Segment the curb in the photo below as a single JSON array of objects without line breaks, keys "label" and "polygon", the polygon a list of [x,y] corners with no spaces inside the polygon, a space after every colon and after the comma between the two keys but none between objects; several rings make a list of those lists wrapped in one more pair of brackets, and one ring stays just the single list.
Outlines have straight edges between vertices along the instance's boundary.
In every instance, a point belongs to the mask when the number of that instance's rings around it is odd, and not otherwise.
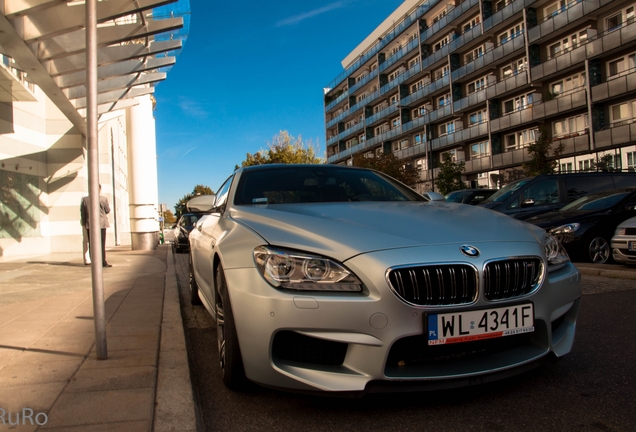
[{"label": "curb", "polygon": [[636,280],[636,271],[625,270],[611,269],[600,268],[590,267],[583,267],[577,266],[577,267],[582,275],[593,276],[599,276],[611,278],[624,279],[631,279]]},{"label": "curb", "polygon": [[180,305],[177,281],[172,250],[168,247],[167,263],[165,282],[163,313],[156,388],[153,432],[182,431],[197,431],[196,422],[196,413],[190,374],[190,370]]}]

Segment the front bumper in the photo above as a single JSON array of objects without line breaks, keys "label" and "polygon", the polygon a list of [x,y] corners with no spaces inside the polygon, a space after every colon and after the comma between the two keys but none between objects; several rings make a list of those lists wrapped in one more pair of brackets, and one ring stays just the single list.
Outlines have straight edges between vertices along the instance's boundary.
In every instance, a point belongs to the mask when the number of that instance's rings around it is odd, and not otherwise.
[{"label": "front bumper", "polygon": [[[581,290],[579,271],[571,264],[547,277],[540,289],[522,299],[488,302],[481,296],[471,305],[437,307],[414,306],[402,302],[389,288],[384,275],[388,267],[409,263],[438,262],[440,256],[453,256],[458,250],[456,244],[375,252],[358,256],[344,263],[364,282],[365,293],[302,293],[276,290],[264,280],[255,268],[225,269],[246,376],[261,385],[300,391],[363,392],[376,383],[406,382],[412,383],[435,382],[436,387],[454,387],[459,382],[483,382],[486,376],[502,376],[522,370],[551,353],[560,356],[567,354],[572,348]],[[504,337],[488,341],[428,347],[425,337],[425,318],[427,313],[442,313],[452,311],[499,307],[520,302],[533,302],[535,312],[535,331],[526,335]],[[528,255],[529,245],[511,244],[505,246],[511,256]],[[482,252],[482,256],[498,256],[502,245],[490,245],[476,245]],[[470,263],[481,269],[483,262],[474,260]],[[533,254],[540,255],[537,244]]]},{"label": "front bumper", "polygon": [[614,260],[618,262],[629,264],[636,264],[636,251],[630,251],[628,248],[628,241],[635,241],[634,236],[614,236],[611,241],[612,255]]}]

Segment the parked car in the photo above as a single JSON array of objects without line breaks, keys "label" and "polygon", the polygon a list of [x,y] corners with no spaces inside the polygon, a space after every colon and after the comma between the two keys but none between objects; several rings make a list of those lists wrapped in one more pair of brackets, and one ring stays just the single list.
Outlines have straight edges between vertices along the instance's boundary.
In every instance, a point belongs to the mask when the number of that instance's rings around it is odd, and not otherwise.
[{"label": "parked car", "polygon": [[571,256],[595,263],[605,263],[611,256],[610,241],[618,225],[622,222],[636,215],[636,188],[622,188],[603,191],[587,195],[563,207],[558,211],[544,214],[529,218],[525,220],[545,229],[559,239]]},{"label": "parked car", "polygon": [[625,187],[636,187],[636,173],[630,172],[588,172],[583,173],[549,174],[517,180],[508,184],[484,201],[481,205],[487,208],[507,214],[518,219],[524,220],[532,216],[557,210],[567,204],[587,194],[604,190]]},{"label": "parked car", "polygon": [[449,202],[463,203],[473,205],[479,204],[492,195],[498,190],[496,189],[465,189],[462,190],[451,192],[445,196],[446,201]]},{"label": "parked car", "polygon": [[193,198],[186,203],[186,209],[188,213],[183,214],[180,218],[177,224],[173,226],[173,248],[174,254],[189,249],[189,235],[192,230],[199,219],[205,214],[205,210],[209,209],[214,202],[214,195],[200,195]]},{"label": "parked car", "polygon": [[240,389],[249,380],[265,386],[304,392],[339,392],[351,394],[395,390],[411,391],[487,382],[518,374],[551,358],[566,355],[572,348],[581,292],[579,271],[573,266],[557,240],[537,227],[485,209],[452,203],[432,202],[387,175],[368,169],[333,165],[263,165],[237,169],[220,188],[209,214],[200,219],[190,235],[190,286],[193,302],[201,301],[216,322],[222,380],[229,388]]},{"label": "parked car", "polygon": [[624,221],[618,225],[611,240],[612,256],[616,262],[628,264],[636,264],[636,217],[633,217]]}]

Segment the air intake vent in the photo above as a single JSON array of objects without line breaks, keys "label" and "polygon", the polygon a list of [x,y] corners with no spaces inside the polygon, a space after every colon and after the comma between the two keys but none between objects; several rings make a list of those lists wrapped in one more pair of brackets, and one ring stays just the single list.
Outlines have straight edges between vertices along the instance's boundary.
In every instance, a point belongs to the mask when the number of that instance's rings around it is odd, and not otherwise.
[{"label": "air intake vent", "polygon": [[542,261],[538,258],[522,258],[518,259],[514,259],[490,262],[486,266],[484,270],[484,295],[486,300],[492,300],[509,299],[526,295],[535,290],[540,284],[543,272],[543,266]]},{"label": "air intake vent", "polygon": [[478,278],[476,269],[470,266],[461,264],[449,264],[447,265],[438,265],[398,268],[390,270],[388,278],[391,287],[398,296],[409,304],[427,306],[450,305],[468,304],[476,301],[478,290]]}]

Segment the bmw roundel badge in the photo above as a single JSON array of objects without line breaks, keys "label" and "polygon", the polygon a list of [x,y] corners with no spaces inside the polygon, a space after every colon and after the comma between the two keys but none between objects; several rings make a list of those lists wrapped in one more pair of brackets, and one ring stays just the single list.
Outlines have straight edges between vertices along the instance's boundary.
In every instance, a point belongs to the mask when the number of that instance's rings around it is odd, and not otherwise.
[{"label": "bmw roundel badge", "polygon": [[463,245],[460,247],[460,251],[465,255],[472,258],[478,257],[480,254],[479,250],[476,247],[468,245]]}]

